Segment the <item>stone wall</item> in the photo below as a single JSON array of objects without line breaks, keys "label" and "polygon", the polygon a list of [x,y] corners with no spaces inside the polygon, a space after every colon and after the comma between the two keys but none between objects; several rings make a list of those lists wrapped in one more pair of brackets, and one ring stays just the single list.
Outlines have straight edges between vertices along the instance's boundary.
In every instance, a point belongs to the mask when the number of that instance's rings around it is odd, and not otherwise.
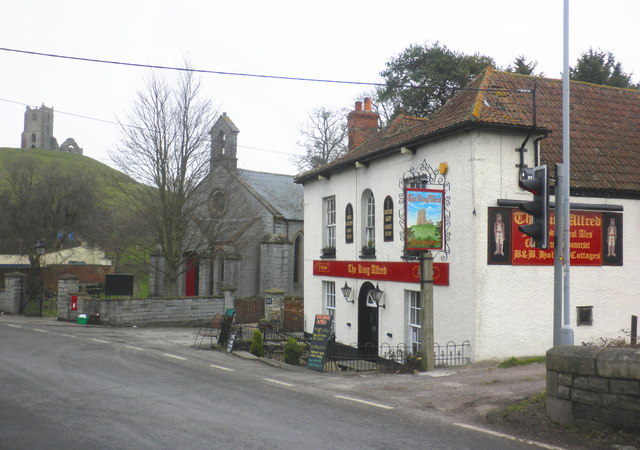
[{"label": "stone wall", "polygon": [[591,428],[596,427],[640,431],[640,349],[561,346],[548,350],[546,359],[547,369],[547,413],[551,419],[565,425],[574,425]]},{"label": "stone wall", "polygon": [[115,326],[198,326],[210,322],[212,317],[216,314],[223,314],[225,310],[224,298],[188,297],[190,298],[164,298],[130,299],[119,300],[113,299],[89,299],[79,298],[78,309],[87,313],[100,313],[100,322]]},{"label": "stone wall", "polygon": [[[58,319],[75,321],[80,314],[99,314],[100,323],[118,327],[133,326],[198,326],[209,322],[215,314],[223,314],[232,299],[221,297],[158,298],[136,299],[100,299],[86,298],[78,294],[78,279],[72,275],[59,279],[58,304]],[[72,296],[77,296],[77,311],[72,311],[70,307]]]}]

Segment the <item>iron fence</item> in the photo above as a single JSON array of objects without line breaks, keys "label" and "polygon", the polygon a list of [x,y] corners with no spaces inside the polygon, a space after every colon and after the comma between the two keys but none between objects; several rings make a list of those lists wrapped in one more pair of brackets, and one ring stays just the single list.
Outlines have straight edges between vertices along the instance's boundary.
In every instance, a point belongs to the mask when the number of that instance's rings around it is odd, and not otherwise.
[{"label": "iron fence", "polygon": [[[421,355],[415,352],[404,344],[395,346],[385,343],[379,346],[354,344],[348,345],[332,340],[328,342],[325,362],[327,370],[343,370],[366,371],[376,370],[397,372],[419,370]],[[284,345],[289,337],[294,337],[304,348],[302,359],[303,366],[308,356],[311,334],[303,332],[285,332],[272,328],[266,329],[257,325],[250,325],[244,324],[233,328],[238,333],[234,347],[248,350],[254,330],[260,329],[263,335],[264,356],[273,360],[284,361]],[[470,352],[470,341],[464,341],[461,345],[449,340],[446,345],[434,344],[434,363],[435,367],[459,366],[471,363]]]}]

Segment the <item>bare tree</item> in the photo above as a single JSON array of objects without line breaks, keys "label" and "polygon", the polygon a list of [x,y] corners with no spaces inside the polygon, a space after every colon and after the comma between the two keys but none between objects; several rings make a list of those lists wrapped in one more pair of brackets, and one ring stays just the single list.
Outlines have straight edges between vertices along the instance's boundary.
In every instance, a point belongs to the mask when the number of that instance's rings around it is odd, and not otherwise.
[{"label": "bare tree", "polygon": [[162,267],[156,267],[164,276],[169,293],[175,293],[176,281],[184,266],[188,253],[201,251],[206,245],[206,239],[195,224],[194,217],[202,202],[197,194],[197,187],[207,174],[209,167],[209,134],[216,112],[211,101],[201,99],[201,84],[189,68],[179,74],[174,84],[170,84],[157,74],[152,74],[146,84],[146,89],[139,92],[127,120],[127,125],[121,125],[122,137],[118,150],[110,155],[117,167],[132,178],[143,184],[137,188],[125,191],[130,206],[152,236],[151,249],[148,242],[138,242],[145,255],[158,250],[165,261]]},{"label": "bare tree", "polygon": [[301,171],[313,169],[332,161],[346,152],[347,146],[347,134],[346,110],[332,110],[325,107],[320,107],[314,109],[309,115],[308,122],[300,129],[300,133],[304,139],[299,145],[305,148],[306,154],[294,158],[294,162]]},{"label": "bare tree", "polygon": [[2,176],[4,188],[0,198],[2,213],[0,217],[0,226],[3,235],[8,236],[22,249],[20,253],[28,256],[32,266],[39,263],[35,250],[35,245],[39,240],[51,251],[61,249],[71,237],[90,233],[90,227],[94,217],[100,212],[96,199],[93,180],[81,172],[72,172],[57,164],[46,164],[26,153],[7,162]]}]

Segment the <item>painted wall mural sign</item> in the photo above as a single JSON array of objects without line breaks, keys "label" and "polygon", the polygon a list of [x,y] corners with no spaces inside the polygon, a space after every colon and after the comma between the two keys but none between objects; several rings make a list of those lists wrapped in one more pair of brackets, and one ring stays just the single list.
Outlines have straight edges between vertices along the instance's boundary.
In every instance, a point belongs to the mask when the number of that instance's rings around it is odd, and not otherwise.
[{"label": "painted wall mural sign", "polygon": [[[353,261],[315,260],[313,264],[313,274],[319,276],[327,276],[357,279],[420,283],[420,266],[419,262],[377,262]],[[449,263],[443,263],[433,262],[433,275],[434,285],[449,286]]]},{"label": "painted wall mural sign", "polygon": [[[573,210],[570,214],[570,262],[572,266],[623,265],[623,213],[611,213]],[[554,265],[555,211],[550,210],[549,248],[544,250],[532,247],[529,237],[518,230],[519,225],[530,223],[531,216],[515,208],[490,207],[488,217],[488,264],[534,265]]]},{"label": "painted wall mural sign", "polygon": [[416,188],[405,188],[405,228],[406,232],[405,237],[405,250],[410,251],[417,251],[440,250],[443,248],[443,228],[444,206],[444,190],[439,190]]}]

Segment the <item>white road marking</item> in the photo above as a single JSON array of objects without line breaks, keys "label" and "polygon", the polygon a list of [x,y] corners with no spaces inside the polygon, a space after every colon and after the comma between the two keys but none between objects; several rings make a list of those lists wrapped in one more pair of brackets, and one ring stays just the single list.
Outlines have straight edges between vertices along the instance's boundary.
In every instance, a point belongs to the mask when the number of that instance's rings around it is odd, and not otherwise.
[{"label": "white road marking", "polygon": [[76,336],[74,335],[62,333],[60,333],[60,335],[73,338],[76,338]]},{"label": "white road marking", "polygon": [[145,349],[133,346],[125,345],[125,348],[131,349],[139,351],[146,351]]},{"label": "white road marking", "polygon": [[48,333],[48,330],[44,330],[35,328],[32,330],[42,333]]},{"label": "white road marking", "polygon": [[103,340],[94,338],[92,338],[89,340],[100,343],[108,344],[111,342]]},{"label": "white road marking", "polygon": [[283,382],[276,380],[268,378],[263,378],[264,381],[270,382],[272,383],[290,387],[294,386],[294,385],[289,383]]},{"label": "white road marking", "polygon": [[176,359],[181,360],[187,360],[187,358],[182,357],[166,353],[163,353],[162,355],[167,357]]},{"label": "white road marking", "polygon": [[211,364],[210,367],[225,371],[229,371],[231,372],[236,371],[233,369],[224,367],[216,365]]},{"label": "white road marking", "polygon": [[520,442],[536,446],[542,448],[553,450],[565,450],[561,447],[553,446],[535,441],[520,438],[491,430],[471,425],[460,423],[454,423],[456,426],[491,435],[514,441]]},{"label": "white road marking", "polygon": [[389,409],[387,410],[395,409],[394,407],[377,403],[359,399],[354,398],[340,395],[334,395],[334,397],[342,399],[360,403],[384,409]]},{"label": "white road marking", "polygon": [[17,325],[11,324],[7,324],[9,323],[5,324],[4,325],[15,328],[22,328],[22,327]]}]

